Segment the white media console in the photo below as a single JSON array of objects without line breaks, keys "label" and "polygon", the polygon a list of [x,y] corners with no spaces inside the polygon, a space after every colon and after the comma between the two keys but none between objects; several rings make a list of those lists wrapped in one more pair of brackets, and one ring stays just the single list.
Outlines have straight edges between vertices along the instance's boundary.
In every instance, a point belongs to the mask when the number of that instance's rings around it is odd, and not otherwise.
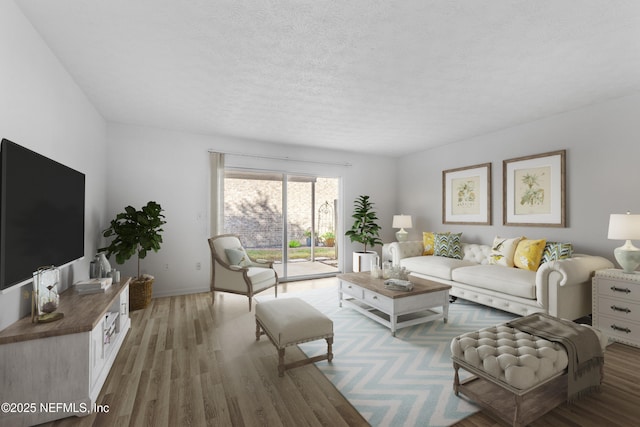
[{"label": "white media console", "polygon": [[74,415],[79,416],[88,415],[92,409],[119,350],[131,325],[129,314],[129,278],[123,278],[120,283],[112,285],[105,293],[81,295],[71,288],[61,294],[58,311],[64,313],[64,319],[50,323],[33,324],[30,317],[21,319],[0,332],[0,402],[3,406],[0,412],[0,425],[23,426],[38,424]]}]

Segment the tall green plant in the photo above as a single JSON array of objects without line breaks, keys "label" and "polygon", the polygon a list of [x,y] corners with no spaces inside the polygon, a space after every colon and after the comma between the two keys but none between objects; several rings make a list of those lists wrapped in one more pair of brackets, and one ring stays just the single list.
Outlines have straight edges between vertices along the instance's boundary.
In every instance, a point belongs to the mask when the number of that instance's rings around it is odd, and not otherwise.
[{"label": "tall green plant", "polygon": [[351,217],[355,220],[351,229],[344,234],[350,238],[351,242],[357,242],[364,245],[364,252],[367,252],[367,246],[373,247],[383,243],[379,237],[380,226],[376,222],[378,219],[375,211],[373,211],[373,203],[369,201],[369,195],[360,195],[354,202],[354,212]]},{"label": "tall green plant", "polygon": [[103,237],[115,237],[107,247],[99,249],[105,251],[108,258],[114,253],[117,264],[122,264],[136,254],[138,265],[138,278],[140,278],[140,260],[145,258],[149,250],[157,253],[163,241],[161,234],[163,232],[162,225],[166,223],[160,204],[150,200],[140,211],[130,206],[125,207],[125,211],[118,214],[110,223],[110,227],[103,231]]}]

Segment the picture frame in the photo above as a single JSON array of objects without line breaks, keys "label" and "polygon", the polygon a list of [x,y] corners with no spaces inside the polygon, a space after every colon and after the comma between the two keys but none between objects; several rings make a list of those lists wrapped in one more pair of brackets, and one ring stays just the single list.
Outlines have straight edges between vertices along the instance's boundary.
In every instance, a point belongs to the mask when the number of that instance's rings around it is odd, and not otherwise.
[{"label": "picture frame", "polygon": [[503,224],[507,226],[531,226],[566,227],[565,165],[566,161],[566,150],[560,150],[541,154],[503,160]]},{"label": "picture frame", "polygon": [[491,162],[442,171],[442,224],[490,225],[491,225]]}]

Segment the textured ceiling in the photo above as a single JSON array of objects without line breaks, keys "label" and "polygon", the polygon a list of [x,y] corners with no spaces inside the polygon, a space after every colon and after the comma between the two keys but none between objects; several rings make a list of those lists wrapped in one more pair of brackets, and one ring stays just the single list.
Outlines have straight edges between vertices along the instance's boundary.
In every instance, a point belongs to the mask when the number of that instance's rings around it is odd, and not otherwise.
[{"label": "textured ceiling", "polygon": [[206,134],[224,134],[264,141],[401,155],[457,141],[640,90],[640,1],[600,0],[361,0],[339,1],[313,0],[264,1],[180,0],[15,0],[21,9],[103,116],[109,121],[147,125]]}]

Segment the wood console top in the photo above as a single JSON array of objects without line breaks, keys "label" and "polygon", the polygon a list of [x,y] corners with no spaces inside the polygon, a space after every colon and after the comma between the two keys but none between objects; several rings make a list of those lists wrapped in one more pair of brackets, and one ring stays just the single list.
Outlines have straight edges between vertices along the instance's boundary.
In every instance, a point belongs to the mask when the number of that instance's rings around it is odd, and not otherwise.
[{"label": "wood console top", "polygon": [[125,277],[118,283],[113,285],[104,293],[81,295],[76,292],[72,286],[60,294],[60,299],[58,312],[64,313],[64,317],[60,320],[49,323],[32,323],[30,315],[15,322],[0,332],[0,345],[10,343],[91,331],[105,315],[108,309],[129,283],[131,277]]},{"label": "wood console top", "polygon": [[409,280],[414,286],[413,291],[398,291],[386,289],[384,285],[385,279],[372,278],[370,272],[361,272],[357,273],[347,273],[337,275],[337,278],[375,292],[379,294],[393,299],[407,297],[414,295],[440,291],[451,289],[450,285],[440,283],[415,276],[409,274]]}]

